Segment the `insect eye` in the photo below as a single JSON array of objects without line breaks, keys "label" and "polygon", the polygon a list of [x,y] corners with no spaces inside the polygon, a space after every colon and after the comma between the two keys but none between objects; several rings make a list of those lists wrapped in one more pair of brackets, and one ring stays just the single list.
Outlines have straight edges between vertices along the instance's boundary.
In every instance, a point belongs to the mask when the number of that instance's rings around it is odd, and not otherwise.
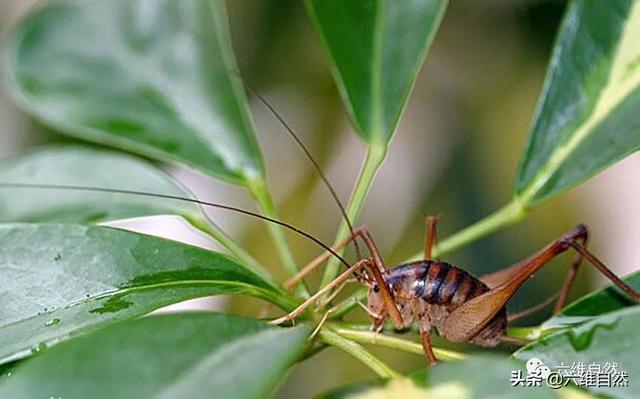
[{"label": "insect eye", "polygon": [[375,285],[374,284],[372,288],[374,292],[374,293],[378,293],[380,291],[380,287],[376,284]]}]

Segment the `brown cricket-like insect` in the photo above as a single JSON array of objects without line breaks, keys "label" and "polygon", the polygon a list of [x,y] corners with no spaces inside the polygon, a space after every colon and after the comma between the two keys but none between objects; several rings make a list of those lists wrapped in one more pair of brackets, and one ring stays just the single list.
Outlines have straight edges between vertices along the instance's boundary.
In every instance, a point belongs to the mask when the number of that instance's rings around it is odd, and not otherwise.
[{"label": "brown cricket-like insect", "polygon": [[[432,259],[431,251],[435,243],[437,217],[427,217],[427,230],[423,260],[404,264],[386,270],[376,246],[367,230],[363,228],[355,229],[352,236],[332,248],[336,252],[355,239],[362,238],[371,256],[360,260],[289,314],[271,322],[277,324],[293,320],[312,304],[332,289],[342,284],[355,272],[364,268],[372,274],[355,274],[358,281],[369,287],[367,309],[376,330],[380,331],[386,319],[390,318],[396,329],[405,329],[417,322],[425,354],[430,364],[435,364],[437,360],[431,346],[431,331],[434,326],[440,335],[453,342],[468,342],[487,347],[494,347],[503,342],[519,342],[517,338],[508,336],[506,330],[508,320],[506,303],[525,282],[552,259],[573,247],[577,254],[565,279],[554,309],[556,313],[563,308],[583,258],[610,280],[636,303],[640,303],[640,295],[617,276],[585,247],[589,232],[584,225],[579,225],[548,245],[537,253],[506,269],[477,278],[465,271],[448,263]],[[318,257],[287,283],[294,284],[326,261],[331,254],[326,253]]]},{"label": "brown cricket-like insect", "polygon": [[[453,342],[469,342],[483,346],[493,347],[502,342],[523,343],[517,338],[508,336],[506,332],[507,322],[519,316],[507,316],[506,304],[516,291],[536,272],[556,256],[573,247],[577,254],[567,275],[555,305],[555,313],[563,308],[583,258],[595,267],[636,303],[640,303],[640,295],[617,276],[586,248],[588,233],[585,226],[580,225],[528,258],[506,269],[477,278],[456,266],[433,259],[431,253],[436,241],[436,217],[428,217],[423,260],[400,265],[386,270],[379,252],[369,232],[363,227],[354,229],[341,202],[319,166],[301,141],[271,105],[258,95],[259,98],[284,126],[308,157],[330,191],[351,231],[350,237],[331,248],[312,235],[288,223],[236,207],[187,197],[114,188],[16,182],[0,182],[0,187],[11,188],[74,190],[134,195],[184,201],[240,213],[282,226],[318,244],[325,251],[285,283],[285,287],[292,287],[334,255],[348,269],[286,316],[271,321],[274,325],[293,320],[326,294],[336,288],[340,289],[352,275],[368,288],[368,304],[363,306],[372,318],[374,328],[379,332],[389,317],[396,329],[404,329],[417,322],[426,358],[432,365],[437,361],[431,346],[431,330],[435,327],[439,334]],[[359,260],[351,266],[338,252],[352,242]],[[369,256],[362,258],[358,243],[359,238],[365,243]],[[318,329],[328,316],[328,311],[319,324]]]},{"label": "brown cricket-like insect", "polygon": [[[286,289],[292,287],[352,241],[360,260],[290,313],[271,322],[276,325],[293,320],[314,303],[335,288],[339,290],[353,274],[360,283],[368,287],[368,303],[364,308],[371,317],[374,329],[380,332],[387,318],[391,319],[394,327],[400,330],[405,329],[417,322],[425,355],[430,364],[435,364],[437,360],[431,346],[431,331],[434,326],[440,335],[453,342],[468,342],[487,347],[494,347],[503,342],[524,344],[523,340],[507,335],[507,323],[540,308],[538,305],[510,317],[507,314],[506,304],[519,288],[540,269],[555,257],[571,248],[577,253],[565,279],[554,308],[554,313],[558,313],[565,305],[583,258],[611,281],[636,303],[640,303],[640,295],[616,275],[601,261],[586,248],[589,233],[585,225],[579,225],[548,245],[537,253],[512,266],[497,272],[477,277],[451,264],[433,259],[431,255],[437,238],[436,229],[438,217],[428,216],[423,260],[402,264],[386,270],[381,256],[368,230],[362,227],[354,229],[341,202],[320,167],[292,129],[269,103],[258,94],[259,100],[271,111],[303,150],[332,194],[351,232],[349,237],[316,258],[285,284]],[[362,258],[357,242],[358,238],[363,240],[369,254],[369,258]],[[315,330],[321,326],[328,316],[328,311]]]}]

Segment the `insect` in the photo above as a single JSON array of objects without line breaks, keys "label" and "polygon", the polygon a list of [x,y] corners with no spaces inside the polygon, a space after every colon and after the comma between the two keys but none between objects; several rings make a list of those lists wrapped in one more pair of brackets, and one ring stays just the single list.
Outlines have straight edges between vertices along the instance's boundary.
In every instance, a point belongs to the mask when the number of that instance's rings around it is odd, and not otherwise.
[{"label": "insect", "polygon": [[[586,248],[589,233],[585,225],[579,225],[548,245],[539,252],[508,268],[478,278],[458,267],[432,258],[432,251],[437,239],[437,217],[427,216],[423,260],[400,265],[386,270],[381,256],[370,233],[363,227],[354,229],[338,197],[316,162],[295,133],[263,97],[257,96],[276,117],[304,151],[333,195],[351,232],[349,237],[304,267],[298,274],[284,284],[290,288],[327,261],[330,256],[353,242],[360,260],[290,313],[271,322],[278,325],[293,320],[310,306],[336,287],[340,289],[353,273],[359,282],[368,287],[366,310],[371,318],[374,329],[380,333],[386,320],[390,319],[397,330],[405,329],[417,322],[425,355],[429,364],[435,364],[437,360],[431,345],[431,332],[434,327],[440,335],[453,342],[468,342],[487,347],[494,347],[503,342],[522,343],[527,342],[507,335],[508,322],[539,308],[535,306],[519,315],[508,317],[506,304],[519,288],[540,269],[548,264],[550,260],[572,248],[577,252],[555,303],[554,313],[558,313],[565,305],[583,259],[587,261],[611,281],[636,303],[640,303],[640,295],[617,276],[600,260]],[[369,258],[363,258],[357,244],[359,238],[363,241],[369,253]],[[325,321],[330,311],[325,314],[316,330]]]},{"label": "insect", "polygon": [[[589,262],[635,302],[640,304],[640,295],[612,272],[609,268],[586,248],[588,233],[586,227],[581,225],[563,235],[537,253],[506,269],[477,278],[458,267],[432,258],[432,250],[436,242],[438,217],[427,217],[423,260],[387,269],[373,239],[366,228],[354,228],[341,202],[317,163],[290,127],[262,97],[258,97],[283,125],[307,155],[329,189],[351,231],[351,236],[331,248],[310,234],[290,224],[233,206],[166,194],[98,187],[0,182],[0,187],[96,191],[101,192],[155,197],[189,202],[239,213],[280,225],[313,241],[325,251],[301,270],[299,274],[284,283],[291,288],[334,255],[346,268],[344,272],[285,316],[272,320],[273,325],[294,320],[312,305],[332,291],[334,296],[352,276],[368,288],[367,305],[362,305],[371,318],[374,329],[380,332],[388,318],[396,329],[405,329],[417,322],[425,355],[430,365],[437,362],[431,344],[431,334],[433,329],[451,342],[469,342],[490,348],[503,342],[522,343],[519,339],[507,335],[506,329],[508,321],[514,318],[507,315],[506,304],[519,288],[534,274],[556,256],[572,248],[576,254],[556,301],[555,313],[563,308],[583,259]],[[358,261],[350,265],[338,252],[351,243],[355,246]],[[365,245],[368,255],[363,257],[358,245],[360,239]],[[318,325],[318,329],[329,315],[330,309]]]},{"label": "insect", "polygon": [[[522,343],[518,338],[508,336],[506,329],[508,320],[506,304],[519,288],[537,271],[548,264],[551,259],[571,248],[575,250],[577,254],[566,276],[554,310],[556,314],[563,308],[582,261],[586,260],[624,292],[633,302],[640,303],[640,295],[612,272],[607,266],[585,247],[589,232],[585,226],[579,225],[548,245],[537,253],[506,269],[477,278],[454,265],[432,259],[431,251],[435,243],[437,218],[428,216],[424,260],[403,264],[390,269],[385,269],[382,259],[369,233],[363,228],[357,228],[349,238],[332,249],[336,251],[351,241],[359,238],[363,240],[371,256],[357,262],[328,285],[289,314],[272,322],[278,324],[293,320],[330,290],[338,286],[349,278],[351,273],[365,268],[371,275],[356,274],[357,280],[368,287],[368,302],[366,307],[376,331],[380,331],[387,319],[391,320],[395,328],[401,330],[417,323],[425,355],[430,365],[437,362],[431,344],[431,332],[434,327],[440,335],[453,342],[468,342],[487,347],[494,347],[503,342]],[[325,255],[302,270],[293,280],[298,280],[320,265],[329,256]]]}]

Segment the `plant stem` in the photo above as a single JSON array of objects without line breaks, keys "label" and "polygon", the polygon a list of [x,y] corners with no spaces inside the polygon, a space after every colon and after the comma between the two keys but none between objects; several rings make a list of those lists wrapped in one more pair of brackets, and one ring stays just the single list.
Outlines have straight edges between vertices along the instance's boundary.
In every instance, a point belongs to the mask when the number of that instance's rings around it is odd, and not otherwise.
[{"label": "plant stem", "polygon": [[[494,213],[458,232],[437,244],[433,251],[433,256],[436,257],[464,246],[476,240],[492,233],[502,228],[522,220],[526,213],[526,208],[521,201],[514,198],[510,203],[494,212]],[[423,253],[419,252],[411,257],[407,261],[419,260],[423,258]]]},{"label": "plant stem", "polygon": [[[347,209],[347,214],[351,222],[355,223],[362,209],[366,197],[370,189],[376,174],[386,155],[386,146],[383,144],[370,143],[369,147],[361,170],[351,196]],[[339,264],[337,259],[332,258],[328,261],[323,278],[320,286],[323,287],[333,280],[337,274]],[[337,243],[347,238],[350,233],[348,224],[343,220],[339,228],[334,243]],[[341,255],[345,250],[337,251]]]},{"label": "plant stem", "polygon": [[[278,250],[285,269],[290,276],[296,275],[299,270],[291,251],[288,245],[283,231],[281,226],[271,223],[267,223],[267,227],[272,237],[274,243]],[[264,215],[273,219],[280,220],[276,211],[270,194],[263,179],[254,179],[249,184],[250,191],[260,206]],[[296,293],[304,297],[309,297],[309,293],[304,283],[296,285]]]},{"label": "plant stem", "polygon": [[400,374],[393,370],[387,365],[369,352],[363,347],[354,341],[344,338],[327,328],[322,328],[319,333],[319,338],[325,343],[338,348],[350,354],[362,362],[381,377],[384,378],[403,378]]},{"label": "plant stem", "polygon": [[508,327],[507,333],[510,336],[527,339],[537,339],[545,334],[545,329],[540,326],[526,327],[522,327],[516,326],[514,327]]},{"label": "plant stem", "polygon": [[245,266],[252,271],[272,284],[277,285],[271,274],[254,258],[240,246],[236,242],[217,226],[213,224],[207,223],[198,217],[189,216],[185,216],[188,222],[196,228],[213,238],[241,262]]},{"label": "plant stem", "polygon": [[[334,327],[335,324],[332,323],[332,329],[338,334],[344,338],[352,340],[360,343],[380,346],[389,348],[396,349],[415,354],[424,355],[424,350],[421,344],[411,341],[370,331],[365,331],[357,330],[341,327]],[[463,360],[469,356],[459,352],[442,348],[433,347],[433,350],[439,360]]]}]

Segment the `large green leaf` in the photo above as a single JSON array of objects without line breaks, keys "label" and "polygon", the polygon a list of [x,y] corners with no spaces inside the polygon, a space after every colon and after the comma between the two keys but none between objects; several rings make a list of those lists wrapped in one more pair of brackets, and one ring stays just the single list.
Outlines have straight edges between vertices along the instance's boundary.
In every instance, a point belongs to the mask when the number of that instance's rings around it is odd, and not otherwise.
[{"label": "large green leaf", "polygon": [[245,183],[263,174],[263,168],[230,42],[223,0],[118,0],[72,1],[66,0],[47,3],[22,21],[10,38],[7,74],[12,93],[22,107],[45,123],[67,134],[113,146],[160,160],[178,161],[220,178],[239,183]]},{"label": "large green leaf", "polygon": [[268,327],[264,322],[227,315],[197,313],[156,316],[119,324],[64,343],[14,369],[13,375],[0,383],[0,396],[4,398],[114,398],[262,398],[267,396],[288,368],[300,355],[306,342],[308,327],[299,327],[287,329]]},{"label": "large green leaf", "polygon": [[365,141],[386,144],[393,134],[401,113],[406,104],[418,71],[423,61],[444,13],[447,4],[447,0],[410,0],[402,1],[380,0],[306,0],[307,8],[322,41],[329,55],[335,77],[347,109],[358,132]]},{"label": "large green leaf", "polygon": [[571,3],[562,24],[534,119],[516,183],[516,195],[527,203],[538,202],[557,194],[585,180],[620,159],[640,148],[640,115],[637,111],[640,106],[640,10],[640,1],[622,0],[610,2],[579,0]]},{"label": "large green leaf", "polygon": [[0,362],[22,357],[75,334],[124,319],[139,316],[166,305],[192,298],[212,295],[238,293],[252,295],[286,307],[291,307],[288,297],[256,275],[224,255],[173,241],[106,227],[63,224],[0,224],[0,272],[3,282],[0,289]]},{"label": "large green leaf", "polygon": [[609,313],[593,319],[585,323],[545,337],[523,348],[514,354],[516,358],[527,360],[535,357],[540,359],[553,370],[554,366],[562,364],[569,365],[581,362],[588,368],[590,364],[595,363],[603,367],[607,363],[616,362],[620,371],[628,372],[628,387],[605,387],[589,386],[590,391],[614,398],[638,398],[638,390],[634,382],[634,378],[640,375],[640,359],[637,354],[636,348],[640,345],[637,329],[640,324],[640,307],[636,306]]},{"label": "large green leaf", "polygon": [[[52,184],[106,188],[125,189],[185,197],[190,196],[175,184],[166,173],[137,158],[117,152],[100,150],[77,146],[50,146],[25,154],[0,160],[0,183]],[[183,202],[130,195],[61,190],[41,190],[0,187],[0,222],[10,221],[47,222],[56,221],[86,223],[100,222],[125,218],[165,214],[173,214],[185,216],[189,218],[202,218],[196,205]]]},{"label": "large green leaf", "polygon": [[510,381],[512,371],[523,370],[523,365],[511,360],[489,356],[474,356],[471,360],[439,364],[435,367],[415,373],[407,380],[384,382],[378,381],[341,389],[326,395],[323,399],[338,399],[411,398],[467,399],[502,398],[506,399],[547,398],[551,399],[560,398],[571,398],[569,390],[555,391],[543,385],[539,387],[525,387],[521,386],[513,387]]}]

